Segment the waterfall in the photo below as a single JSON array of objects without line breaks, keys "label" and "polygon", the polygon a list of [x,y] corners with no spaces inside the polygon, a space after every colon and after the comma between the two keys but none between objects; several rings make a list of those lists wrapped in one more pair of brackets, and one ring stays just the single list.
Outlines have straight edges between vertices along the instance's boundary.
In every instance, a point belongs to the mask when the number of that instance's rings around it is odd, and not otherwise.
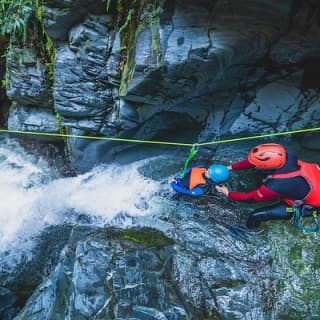
[{"label": "waterfall", "polygon": [[74,177],[61,177],[56,169],[43,159],[29,154],[14,140],[5,138],[0,145],[0,192],[1,196],[0,207],[0,255],[5,254],[6,263],[16,264],[21,257],[31,255],[31,250],[34,244],[33,239],[47,227],[64,223],[74,224],[79,214],[89,216],[94,223],[103,224],[115,217],[120,213],[124,213],[129,216],[139,216],[149,214],[155,209],[148,204],[159,187],[159,183],[140,174],[139,169],[143,161],[124,166],[114,165],[99,166],[84,174]]}]

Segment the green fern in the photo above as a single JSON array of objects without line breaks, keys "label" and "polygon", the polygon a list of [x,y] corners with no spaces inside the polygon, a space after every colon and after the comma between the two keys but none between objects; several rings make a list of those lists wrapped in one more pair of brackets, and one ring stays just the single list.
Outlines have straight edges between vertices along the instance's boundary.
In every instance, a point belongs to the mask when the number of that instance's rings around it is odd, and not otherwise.
[{"label": "green fern", "polygon": [[27,28],[29,20],[34,10],[34,1],[30,0],[0,0],[0,35],[6,35],[10,37],[15,37],[25,42],[27,38]]}]

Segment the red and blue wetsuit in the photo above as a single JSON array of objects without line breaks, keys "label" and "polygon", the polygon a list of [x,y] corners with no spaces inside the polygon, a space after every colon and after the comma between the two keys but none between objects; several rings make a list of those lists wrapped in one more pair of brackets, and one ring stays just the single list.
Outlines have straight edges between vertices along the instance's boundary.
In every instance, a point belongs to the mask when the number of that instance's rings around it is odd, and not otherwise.
[{"label": "red and blue wetsuit", "polygon": [[[296,156],[287,153],[287,159],[286,163],[281,169],[265,171],[266,178],[261,186],[249,192],[238,192],[230,191],[228,196],[231,200],[238,201],[251,201],[258,202],[281,199],[285,204],[267,207],[256,210],[252,213],[247,222],[247,227],[252,228],[257,227],[261,221],[274,220],[288,220],[292,218],[292,213],[287,210],[288,206],[292,206],[294,202],[298,200],[302,203],[308,204],[314,207],[320,207],[320,178],[320,170],[317,165],[308,163],[298,160]],[[243,160],[232,165],[233,170],[249,169],[255,167],[247,160]]]}]

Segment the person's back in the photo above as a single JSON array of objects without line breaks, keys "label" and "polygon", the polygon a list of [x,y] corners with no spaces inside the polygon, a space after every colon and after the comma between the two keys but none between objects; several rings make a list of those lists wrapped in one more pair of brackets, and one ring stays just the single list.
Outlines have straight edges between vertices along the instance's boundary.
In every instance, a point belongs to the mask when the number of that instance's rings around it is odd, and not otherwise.
[{"label": "person's back", "polygon": [[302,200],[306,197],[310,190],[310,187],[308,183],[305,178],[299,175],[295,176],[286,176],[286,174],[296,172],[298,173],[300,168],[297,157],[294,155],[287,153],[287,159],[285,165],[281,168],[267,174],[267,176],[263,183],[267,188],[279,194],[279,198],[290,198],[293,200]]},{"label": "person's back", "polygon": [[314,163],[304,162],[306,161],[297,160],[298,168],[297,170],[286,172],[278,172],[271,175],[270,179],[271,183],[274,181],[280,185],[279,189],[285,197],[283,201],[289,205],[294,205],[298,201],[302,203],[310,205],[316,207],[320,207],[320,169],[318,165]]}]

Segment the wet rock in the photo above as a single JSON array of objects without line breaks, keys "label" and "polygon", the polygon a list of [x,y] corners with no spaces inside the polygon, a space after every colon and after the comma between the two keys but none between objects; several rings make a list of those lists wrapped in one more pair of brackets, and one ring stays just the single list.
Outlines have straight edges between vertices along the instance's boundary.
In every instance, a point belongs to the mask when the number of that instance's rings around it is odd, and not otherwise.
[{"label": "wet rock", "polygon": [[52,92],[48,78],[48,75],[45,66],[41,60],[36,54],[35,49],[29,48],[23,48],[23,49],[12,46],[8,52],[7,57],[7,65],[8,69],[6,86],[7,96],[12,100],[24,106],[33,106],[36,108],[53,108]]},{"label": "wet rock", "polygon": [[44,134],[44,138],[46,133],[59,133],[59,125],[58,121],[54,112],[49,109],[44,109],[38,110],[33,107],[20,106],[18,107],[11,107],[9,114],[8,125],[9,130],[22,131],[32,131],[42,133]]},{"label": "wet rock", "polygon": [[14,319],[13,318],[14,316],[17,311],[16,309],[17,297],[9,290],[3,287],[0,287],[0,315],[1,319],[6,320]]},{"label": "wet rock", "polygon": [[139,115],[137,111],[133,106],[126,103],[122,100],[120,100],[120,114],[122,117],[132,121],[138,122],[139,118]]},{"label": "wet rock", "polygon": [[54,92],[55,108],[62,116],[62,123],[70,127],[74,127],[93,131],[97,131],[101,126],[106,114],[112,110],[114,102],[112,94],[112,86],[108,82],[108,75],[105,66],[106,62],[106,58],[110,49],[111,41],[113,34],[109,31],[110,17],[106,15],[100,16],[96,16],[90,15],[83,24],[72,29],[69,36],[70,45],[66,45],[59,48],[56,55],[55,80]]},{"label": "wet rock", "polygon": [[305,135],[302,140],[302,146],[308,149],[317,150],[319,150],[320,149],[319,142],[320,134],[316,132],[314,133],[310,133]]},{"label": "wet rock", "polygon": [[[46,229],[44,233],[36,237],[35,242],[36,244],[33,249],[32,256],[22,253],[20,257],[16,252],[10,252],[10,250],[1,253],[0,281],[6,288],[0,287],[0,315],[1,319],[8,320],[14,319],[14,316],[19,312],[26,302],[28,298],[32,295],[35,289],[42,281],[46,277],[50,274],[55,267],[61,250],[67,241],[70,233],[70,228],[67,226],[59,226]],[[25,239],[25,241],[30,241],[30,239]],[[13,262],[15,262],[15,268]]]},{"label": "wet rock", "polygon": [[112,48],[109,56],[107,62],[106,70],[108,78],[109,83],[115,87],[115,88],[119,88],[120,84],[120,77],[121,79],[120,73],[119,66],[121,55],[121,48],[120,50],[121,44],[120,37],[119,33],[116,33],[112,44]]},{"label": "wet rock", "polygon": [[[173,319],[186,319],[186,313],[183,305],[170,280],[170,274],[168,272],[171,248],[167,247],[152,248],[135,242],[134,238],[127,238],[116,230],[102,230],[89,227],[75,230],[70,243],[63,251],[59,264],[48,280],[41,285],[37,292],[15,319],[45,319],[54,310],[56,316],[66,317],[65,308],[68,304],[68,317],[80,319],[91,318],[96,316],[105,318],[114,317],[118,319],[133,319],[137,317],[143,317],[147,319],[154,319],[165,318],[165,313]],[[127,253],[123,254],[125,249]]]},{"label": "wet rock", "polygon": [[66,41],[67,39],[69,30],[75,25],[83,20],[87,14],[91,4],[98,1],[72,0],[48,0],[44,2],[44,22],[47,31],[50,37],[55,41]]},{"label": "wet rock", "polygon": [[258,91],[252,102],[245,109],[238,119],[236,119],[230,129],[230,133],[234,134],[244,132],[254,134],[260,129],[260,132],[267,133],[274,132],[276,126],[277,132],[295,130],[310,127],[316,127],[316,120],[318,116],[319,94],[310,92],[304,96],[295,84],[281,81],[277,81],[267,85]]},{"label": "wet rock", "polygon": [[[154,140],[167,142],[170,134],[180,128],[180,132],[175,134],[174,138],[174,142],[195,141],[199,128],[192,118],[187,114],[182,114],[171,112],[162,112],[154,115],[149,121],[137,128],[132,128],[132,121],[125,120],[123,124],[129,127],[123,134],[124,141],[120,144],[112,141],[100,140],[92,141],[76,139],[70,142],[74,150],[76,150],[76,154],[73,158],[73,165],[79,173],[86,171],[100,163],[109,163],[116,160],[122,162],[130,162],[150,156],[150,151],[153,155],[156,150],[151,149],[147,143],[136,144],[132,143],[126,143],[127,138],[135,140]],[[156,151],[156,154],[162,154],[164,146],[160,144]],[[118,132],[117,128],[110,128],[108,137],[114,137],[109,133],[112,129],[116,132]],[[106,136],[107,134],[109,127],[102,129]],[[131,152],[137,150],[138,147],[141,152]],[[117,137],[122,139],[122,136]]]}]

